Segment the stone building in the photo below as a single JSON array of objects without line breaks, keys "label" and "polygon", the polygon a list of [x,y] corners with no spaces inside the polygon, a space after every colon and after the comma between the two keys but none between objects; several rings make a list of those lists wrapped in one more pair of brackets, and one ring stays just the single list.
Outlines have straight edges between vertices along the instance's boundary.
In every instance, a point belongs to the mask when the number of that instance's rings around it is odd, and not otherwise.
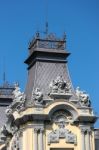
[{"label": "stone building", "polygon": [[[78,87],[74,90],[69,74],[68,67],[68,63],[67,59],[70,54],[66,48],[66,37],[65,33],[61,39],[57,38],[54,34],[49,34],[42,38],[38,32],[35,36],[29,45],[29,55],[25,62],[28,67],[28,78],[26,86],[25,92],[21,92],[17,83],[12,91],[12,99],[9,104],[5,105],[7,106],[4,114],[6,115],[4,121],[0,124],[2,125],[0,133],[0,150],[95,150],[95,139],[94,124],[97,119],[91,106],[91,103],[89,95]],[[0,111],[2,111],[2,107],[0,104]]]}]

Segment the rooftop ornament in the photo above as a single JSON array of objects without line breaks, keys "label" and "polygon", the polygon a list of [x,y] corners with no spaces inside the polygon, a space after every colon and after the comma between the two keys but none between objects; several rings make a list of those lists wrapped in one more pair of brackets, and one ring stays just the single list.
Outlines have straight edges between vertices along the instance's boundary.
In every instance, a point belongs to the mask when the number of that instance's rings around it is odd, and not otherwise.
[{"label": "rooftop ornament", "polygon": [[64,33],[63,37],[61,39],[56,37],[57,36],[53,33],[47,34],[46,37],[41,37],[39,32],[36,32],[36,34],[33,39],[29,44],[29,49],[33,48],[32,49],[40,48],[53,49],[57,49],[64,50],[66,46],[66,34]]}]

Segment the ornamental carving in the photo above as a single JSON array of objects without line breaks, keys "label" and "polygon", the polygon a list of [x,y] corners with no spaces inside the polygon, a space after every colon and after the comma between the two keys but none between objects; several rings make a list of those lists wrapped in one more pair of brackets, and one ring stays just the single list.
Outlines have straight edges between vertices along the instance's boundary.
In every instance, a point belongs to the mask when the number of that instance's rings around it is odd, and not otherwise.
[{"label": "ornamental carving", "polygon": [[59,143],[60,138],[64,138],[66,142],[66,143],[77,144],[77,139],[76,135],[72,133],[72,132],[67,129],[63,128],[58,128],[60,129],[57,129],[48,134],[48,144],[55,143]]},{"label": "ornamental carving", "polygon": [[43,101],[43,94],[39,88],[36,88],[35,91],[32,92],[32,100],[34,100],[35,105],[42,105]]},{"label": "ornamental carving", "polygon": [[18,111],[18,112],[24,109],[25,100],[26,98],[25,94],[21,92],[19,87],[18,84],[15,84],[15,90],[13,92],[14,98],[12,103],[7,107],[6,112],[6,116],[8,117],[12,116],[13,111]]},{"label": "ornamental carving", "polygon": [[7,139],[7,135],[8,136],[12,137],[10,136],[14,135],[14,133],[18,131],[18,128],[14,125],[12,125],[9,121],[1,128],[0,133],[0,143],[4,143]]},{"label": "ornamental carving", "polygon": [[19,131],[14,135],[11,147],[11,150],[19,150],[20,148],[20,136],[21,132]]},{"label": "ornamental carving", "polygon": [[7,132],[5,126],[3,126],[0,130],[0,144],[6,143],[5,142],[7,138],[6,134],[7,136]]},{"label": "ornamental carving", "polygon": [[82,106],[85,106],[90,107],[91,105],[91,101],[90,100],[89,93],[88,95],[85,91],[81,91],[79,87],[77,87],[76,90],[76,94],[79,99],[80,102]]},{"label": "ornamental carving", "polygon": [[71,84],[68,82],[64,80],[62,76],[58,76],[56,79],[51,82],[49,86],[50,90],[50,91],[49,95],[53,97],[55,97],[55,95],[58,99],[59,96],[57,95],[61,95],[61,99],[62,98],[70,97],[71,95]]},{"label": "ornamental carving", "polygon": [[67,125],[70,123],[68,122],[72,122],[72,118],[73,119],[70,113],[71,112],[68,112],[60,110],[60,111],[54,113],[52,118],[53,122],[59,126],[59,128],[64,128],[66,124]]},{"label": "ornamental carving", "polygon": [[70,122],[72,121],[72,117],[70,113],[68,112],[66,112],[61,110],[59,111],[54,113],[53,115],[54,117],[52,119],[54,123],[58,125],[58,129],[55,130],[48,134],[48,144],[54,143],[58,143],[61,138],[64,138],[66,142],[67,143],[71,143],[75,144],[77,143],[77,139],[76,135],[67,129],[65,128],[69,123]]},{"label": "ornamental carving", "polygon": [[20,91],[20,88],[17,82],[15,85],[15,90],[13,92],[14,97],[14,101],[17,100],[21,100],[23,97],[24,93]]},{"label": "ornamental carving", "polygon": [[62,76],[58,76],[57,78],[50,83],[50,91],[53,93],[64,93],[69,92],[70,88],[70,84],[65,81],[64,80]]}]

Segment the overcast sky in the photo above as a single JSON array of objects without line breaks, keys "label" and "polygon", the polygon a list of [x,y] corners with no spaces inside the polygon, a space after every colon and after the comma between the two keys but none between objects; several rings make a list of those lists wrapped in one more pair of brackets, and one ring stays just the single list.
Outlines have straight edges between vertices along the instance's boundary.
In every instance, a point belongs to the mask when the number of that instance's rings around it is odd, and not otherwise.
[{"label": "overcast sky", "polygon": [[[65,31],[67,35],[67,49],[71,54],[68,60],[68,64],[71,77],[74,87],[80,86],[81,90],[84,90],[89,93],[92,102],[92,106],[95,112],[99,115],[99,0],[0,0],[0,84],[4,83],[3,82],[3,73],[5,69],[6,75],[6,80],[12,84],[17,81],[20,83],[20,88],[24,91],[27,79],[27,67],[24,62],[28,55],[28,44],[37,30],[41,32],[45,32],[45,23],[48,19],[49,27],[49,33],[55,33],[58,37],[62,37]],[[95,127],[99,127],[99,123],[97,123]]]}]

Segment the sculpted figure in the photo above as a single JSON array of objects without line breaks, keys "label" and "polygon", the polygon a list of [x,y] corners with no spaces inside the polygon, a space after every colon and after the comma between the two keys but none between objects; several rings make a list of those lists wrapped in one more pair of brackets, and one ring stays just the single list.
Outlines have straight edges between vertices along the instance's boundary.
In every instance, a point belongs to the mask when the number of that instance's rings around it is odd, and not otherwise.
[{"label": "sculpted figure", "polygon": [[15,85],[15,90],[13,91],[14,99],[20,99],[18,100],[22,99],[22,98],[24,94],[24,93],[21,92],[19,86],[17,82]]},{"label": "sculpted figure", "polygon": [[51,82],[50,86],[49,86],[52,93],[64,93],[69,92],[69,91],[71,87],[71,85],[65,81],[64,80],[62,76],[58,76],[56,79]]},{"label": "sculpted figure", "polygon": [[41,104],[43,101],[43,94],[40,90],[39,88],[35,88],[37,89],[33,92],[32,97],[35,101],[36,104]]},{"label": "sculpted figure", "polygon": [[6,111],[6,115],[8,118],[12,116],[13,116],[13,110],[15,110],[19,111],[23,109],[24,107],[25,102],[26,98],[25,94],[24,93],[20,91],[19,85],[16,83],[15,86],[15,90],[13,91],[13,95],[14,97],[12,103],[7,107]]},{"label": "sculpted figure", "polygon": [[10,117],[12,114],[12,109],[9,107],[8,106],[5,112],[7,117]]},{"label": "sculpted figure", "polygon": [[91,103],[90,101],[89,94],[88,95],[85,91],[81,91],[79,87],[77,87],[76,90],[76,94],[78,97],[80,101],[83,106],[87,106],[90,107]]}]

